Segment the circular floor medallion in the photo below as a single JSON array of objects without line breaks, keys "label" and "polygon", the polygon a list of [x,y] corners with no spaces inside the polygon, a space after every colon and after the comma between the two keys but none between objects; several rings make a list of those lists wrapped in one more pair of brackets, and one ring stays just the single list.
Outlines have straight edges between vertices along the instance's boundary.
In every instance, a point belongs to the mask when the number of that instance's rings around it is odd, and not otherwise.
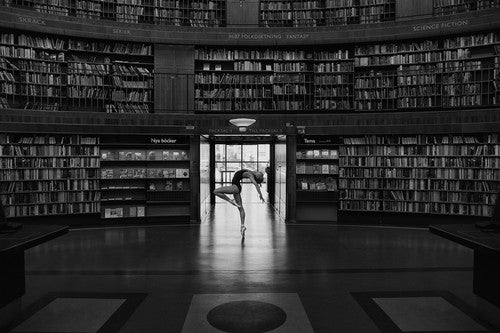
[{"label": "circular floor medallion", "polygon": [[237,333],[259,333],[271,331],[283,325],[287,318],[286,313],[278,306],[268,303],[256,301],[235,301],[233,302],[225,303],[218,306],[209,311],[207,318],[208,322],[214,327],[224,332]]}]

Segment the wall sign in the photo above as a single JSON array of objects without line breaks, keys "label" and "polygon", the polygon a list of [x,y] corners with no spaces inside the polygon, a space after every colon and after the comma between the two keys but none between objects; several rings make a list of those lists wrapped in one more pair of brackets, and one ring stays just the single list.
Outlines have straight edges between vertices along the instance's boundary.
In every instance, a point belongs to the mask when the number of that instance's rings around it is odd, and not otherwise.
[{"label": "wall sign", "polygon": [[20,23],[30,24],[37,25],[46,25],[46,21],[42,19],[31,17],[29,17],[19,16],[18,19]]},{"label": "wall sign", "polygon": [[112,30],[113,34],[126,35],[131,35],[131,30],[127,29],[123,29],[115,28]]},{"label": "wall sign", "polygon": [[427,24],[417,25],[412,26],[412,31],[416,32],[434,30],[438,30],[456,27],[469,25],[469,19],[464,19],[464,20],[440,22]]},{"label": "wall sign", "polygon": [[243,133],[239,132],[238,129],[228,128],[209,128],[208,131],[209,134],[223,134],[238,133],[243,135],[248,134],[280,134],[285,133],[285,129],[273,128],[261,128],[263,129],[255,128],[247,128],[247,131]]},{"label": "wall sign", "polygon": [[150,138],[150,142],[153,144],[173,144],[178,143],[178,139],[170,138]]},{"label": "wall sign", "polygon": [[227,36],[229,40],[305,40],[310,38],[310,34],[304,33],[231,33]]}]

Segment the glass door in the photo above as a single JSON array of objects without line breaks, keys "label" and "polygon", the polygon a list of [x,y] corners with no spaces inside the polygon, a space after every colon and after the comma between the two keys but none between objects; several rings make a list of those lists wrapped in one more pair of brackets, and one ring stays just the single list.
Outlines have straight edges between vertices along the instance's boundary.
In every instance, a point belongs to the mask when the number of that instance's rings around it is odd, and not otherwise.
[{"label": "glass door", "polygon": [[[270,144],[215,144],[215,182],[217,187],[230,185],[233,176],[235,172],[242,169],[246,169],[254,171],[259,171],[264,173],[264,181],[262,185],[262,191],[264,194],[267,190],[267,177],[266,168],[270,166]],[[244,187],[249,181],[244,179],[242,182]],[[216,202],[219,202],[218,197]]]}]

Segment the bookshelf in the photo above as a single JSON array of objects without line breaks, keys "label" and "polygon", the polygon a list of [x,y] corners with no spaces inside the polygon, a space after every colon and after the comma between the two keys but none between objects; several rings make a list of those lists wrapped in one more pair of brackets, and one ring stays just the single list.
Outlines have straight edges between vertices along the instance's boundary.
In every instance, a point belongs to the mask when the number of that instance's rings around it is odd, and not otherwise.
[{"label": "bookshelf", "polygon": [[338,187],[339,165],[338,142],[335,137],[315,136],[310,136],[304,137],[302,136],[297,138],[296,162],[296,191],[297,221],[327,221],[332,222],[337,220],[337,212],[339,196]]},{"label": "bookshelf", "polygon": [[344,138],[340,148],[340,175],[339,186],[341,194],[340,202],[342,211],[458,215],[483,217],[490,216],[493,202],[500,189],[500,144],[497,134],[478,134],[476,135],[436,135],[352,137]]},{"label": "bookshelf", "polygon": [[273,109],[278,110],[285,110],[298,112],[301,111],[311,111],[314,98],[314,52],[306,50],[276,50],[274,55],[273,96]]},{"label": "bookshelf", "polygon": [[468,36],[463,36],[452,38],[448,38],[444,40],[444,49],[443,98],[443,107],[447,108],[462,107],[479,107],[485,105],[493,105],[499,101],[495,100],[494,72],[496,43],[500,41],[498,33],[487,33]]},{"label": "bookshelf", "polygon": [[189,144],[186,138],[177,137],[165,139],[165,142],[176,142],[165,144],[156,144],[149,138],[123,138],[118,142],[113,138],[105,138],[101,146],[101,188],[102,194],[101,217],[106,220],[118,219],[119,222],[129,219],[143,218],[149,222],[163,222],[189,220],[190,208],[190,175]]},{"label": "bookshelf", "polygon": [[39,1],[29,0],[2,0],[0,5],[18,7],[44,13],[88,19],[132,23],[141,23],[165,25],[201,27],[222,27],[226,25],[226,0],[73,0],[43,0]]},{"label": "bookshelf", "polygon": [[314,89],[315,93],[314,98],[314,106],[315,110],[350,110],[354,107],[353,103],[354,91],[354,60],[352,56],[352,50],[347,49],[345,50],[328,50],[315,52],[314,75]]},{"label": "bookshelf", "polygon": [[23,109],[57,111],[61,110],[78,111],[92,111],[130,113],[148,113],[152,111],[153,77],[153,60],[152,45],[148,44],[75,40],[71,38],[49,37],[43,35],[16,33],[0,33],[0,108],[9,107]]},{"label": "bookshelf", "polygon": [[396,0],[312,0],[308,1],[290,0],[260,0],[260,16],[259,18],[260,26],[269,27],[306,27],[329,26],[357,24],[368,24],[389,21],[394,21],[396,16]]},{"label": "bookshelf", "polygon": [[500,1],[496,0],[481,0],[477,1],[469,0],[434,0],[434,15],[451,15],[459,13],[466,12],[488,9],[489,8],[500,7]]},{"label": "bookshelf", "polygon": [[498,33],[489,33],[430,40],[417,40],[410,43],[376,44],[357,46],[355,52],[355,107],[356,111],[399,110],[468,108],[493,106],[499,102],[496,97],[495,74],[496,58],[499,38]]},{"label": "bookshelf", "polygon": [[99,138],[80,135],[64,135],[0,134],[0,198],[6,206],[7,215],[14,218],[18,217],[74,214],[92,214],[100,211],[99,168]]},{"label": "bookshelf", "polygon": [[200,112],[212,111],[261,112],[289,112],[337,110],[346,110],[352,108],[353,80],[353,61],[351,51],[332,49],[316,51],[312,50],[264,49],[239,49],[197,48],[195,52],[195,109]]}]

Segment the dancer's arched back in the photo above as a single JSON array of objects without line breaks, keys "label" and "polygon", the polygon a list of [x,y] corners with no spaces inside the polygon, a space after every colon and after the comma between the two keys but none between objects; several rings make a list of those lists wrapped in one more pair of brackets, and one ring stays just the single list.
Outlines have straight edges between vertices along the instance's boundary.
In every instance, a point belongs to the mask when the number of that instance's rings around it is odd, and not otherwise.
[{"label": "dancer's arched back", "polygon": [[[246,229],[245,224],[245,213],[244,209],[242,205],[241,192],[242,189],[241,184],[241,180],[245,178],[250,180],[257,190],[261,201],[265,202],[261,192],[260,185],[264,181],[264,176],[262,172],[251,171],[246,169],[243,169],[236,172],[233,177],[232,181],[232,185],[228,186],[221,187],[214,190],[214,194],[219,197],[227,201],[238,208],[240,213],[241,225],[240,233],[241,232],[241,237],[245,237],[245,233]],[[235,199],[231,199],[226,195],[233,194],[234,198]]]}]

